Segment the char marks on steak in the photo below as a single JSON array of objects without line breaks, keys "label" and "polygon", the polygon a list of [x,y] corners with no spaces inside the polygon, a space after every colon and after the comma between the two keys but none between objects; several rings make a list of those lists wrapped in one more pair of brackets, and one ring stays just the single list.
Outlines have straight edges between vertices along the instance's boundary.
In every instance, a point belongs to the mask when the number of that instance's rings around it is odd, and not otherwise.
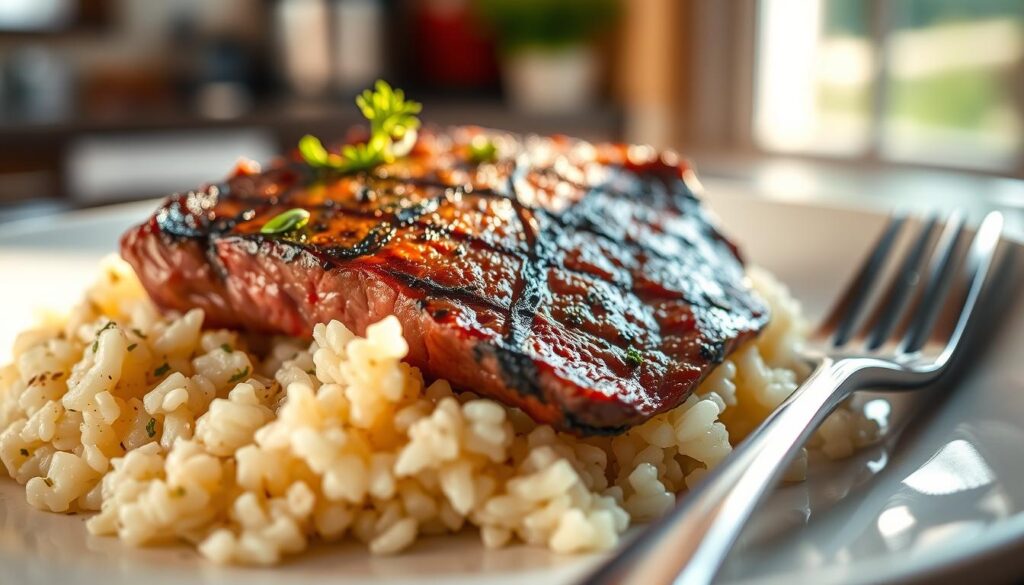
[{"label": "char marks on steak", "polygon": [[[497,163],[470,164],[467,144],[479,129],[457,128],[445,133],[424,133],[409,157],[367,173],[332,178],[294,158],[263,172],[239,171],[225,182],[168,198],[149,220],[125,233],[120,248],[159,307],[172,310],[203,308],[211,325],[308,337],[314,324],[336,319],[361,335],[369,324],[393,313],[400,321],[409,344],[408,360],[430,377],[446,378],[455,386],[523,409],[536,420],[576,433],[616,433],[680,404],[718,362],[767,323],[768,307],[750,290],[736,248],[717,231],[691,189],[692,175],[685,165],[648,149],[611,144],[593,145],[577,140],[490,134],[503,156]],[[262,235],[261,226],[277,215],[296,206],[310,211],[311,219],[303,230],[283,235]]]}]

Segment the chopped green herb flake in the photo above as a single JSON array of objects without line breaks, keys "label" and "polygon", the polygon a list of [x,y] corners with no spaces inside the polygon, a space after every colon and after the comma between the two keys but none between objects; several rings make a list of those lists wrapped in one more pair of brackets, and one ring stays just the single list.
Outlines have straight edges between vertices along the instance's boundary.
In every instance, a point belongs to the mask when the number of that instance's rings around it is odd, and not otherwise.
[{"label": "chopped green herb flake", "polygon": [[470,162],[477,164],[493,162],[497,161],[497,148],[493,141],[482,135],[478,135],[472,139],[469,145],[469,158]]},{"label": "chopped green herb flake", "polygon": [[160,377],[166,374],[170,370],[170,366],[166,361],[160,366],[154,370],[154,374],[156,377]]},{"label": "chopped green herb flake", "polygon": [[29,452],[27,449],[23,448],[20,449],[20,454],[23,456],[27,457],[29,456]]},{"label": "chopped green herb flake", "polygon": [[137,348],[138,344],[137,343],[133,343],[127,346],[127,351],[131,352],[132,351],[136,348]]},{"label": "chopped green herb flake", "polygon": [[634,367],[638,367],[644,362],[644,358],[642,353],[638,350],[634,348],[630,347],[626,352],[626,357],[625,359],[628,364]]},{"label": "chopped green herb flake", "polygon": [[138,337],[142,339],[146,339],[148,337],[138,329],[134,328],[130,330]]},{"label": "chopped green herb flake", "polygon": [[156,424],[156,419],[151,417],[145,428],[148,436],[151,438],[155,436],[156,432],[155,428]]},{"label": "chopped green herb flake", "polygon": [[92,345],[92,350],[94,354],[98,351],[98,341],[100,334],[108,329],[116,327],[116,323],[112,321],[108,321],[105,325],[96,332],[96,337]]},{"label": "chopped green herb flake", "polygon": [[227,353],[232,353],[233,349],[229,344],[225,343],[220,346],[223,351]]},{"label": "chopped green herb flake", "polygon": [[249,375],[250,371],[249,367],[245,367],[245,368],[235,373],[228,381],[230,383],[236,383],[244,379]]},{"label": "chopped green herb flake", "polygon": [[307,210],[299,208],[293,208],[278,215],[267,221],[260,230],[260,234],[283,234],[299,230],[307,224],[310,218],[310,214]]}]

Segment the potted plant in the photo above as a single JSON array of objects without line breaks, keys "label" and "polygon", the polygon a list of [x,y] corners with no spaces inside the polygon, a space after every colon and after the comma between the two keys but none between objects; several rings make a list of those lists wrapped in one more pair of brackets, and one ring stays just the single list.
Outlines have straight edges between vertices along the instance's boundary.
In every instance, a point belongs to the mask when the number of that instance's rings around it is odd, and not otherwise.
[{"label": "potted plant", "polygon": [[593,41],[612,27],[618,13],[618,0],[477,0],[481,16],[493,29],[501,52],[503,81],[506,93],[515,107],[536,113],[561,113],[578,109],[594,102],[600,80],[600,61]]}]

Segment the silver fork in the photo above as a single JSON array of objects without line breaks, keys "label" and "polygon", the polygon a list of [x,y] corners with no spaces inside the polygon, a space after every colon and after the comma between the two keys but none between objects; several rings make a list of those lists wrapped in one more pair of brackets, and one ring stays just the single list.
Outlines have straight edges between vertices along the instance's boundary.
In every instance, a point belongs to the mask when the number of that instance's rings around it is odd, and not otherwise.
[{"label": "silver fork", "polygon": [[[985,217],[963,258],[964,220],[960,213],[951,214],[935,243],[936,219],[922,225],[886,289],[883,275],[906,219],[893,218],[850,285],[815,336],[814,350],[806,356],[818,365],[805,382],[665,517],[650,526],[626,547],[585,579],[586,585],[615,585],[704,584],[711,582],[753,511],[769,492],[808,438],[826,417],[858,388],[904,389],[926,387],[946,371],[965,345],[960,343],[977,306],[1000,239],[1002,216],[994,211]],[[878,291],[885,291],[872,311],[864,311]],[[941,316],[944,327],[935,327]]]}]

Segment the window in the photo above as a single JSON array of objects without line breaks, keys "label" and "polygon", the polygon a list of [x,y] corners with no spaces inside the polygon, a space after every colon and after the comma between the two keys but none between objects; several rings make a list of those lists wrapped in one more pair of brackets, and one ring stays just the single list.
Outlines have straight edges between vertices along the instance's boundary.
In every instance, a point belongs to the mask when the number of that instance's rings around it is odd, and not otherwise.
[{"label": "window", "polygon": [[0,6],[0,31],[41,31],[54,30],[66,27],[74,19],[75,5],[69,0],[5,0]]},{"label": "window", "polygon": [[108,22],[109,0],[0,0],[0,35],[7,33],[35,35],[50,35],[82,30],[97,30]]},{"label": "window", "polygon": [[758,5],[753,132],[754,144],[768,151],[848,157],[975,169],[1021,175],[1024,127],[1024,3],[1019,0],[815,0],[808,2],[760,0]]},{"label": "window", "polygon": [[760,145],[770,150],[840,154],[852,154],[865,151],[869,147],[871,134],[870,118],[876,56],[868,31],[866,4],[857,0],[796,3],[786,0],[763,0],[761,4],[757,50],[757,69],[754,137]]}]

